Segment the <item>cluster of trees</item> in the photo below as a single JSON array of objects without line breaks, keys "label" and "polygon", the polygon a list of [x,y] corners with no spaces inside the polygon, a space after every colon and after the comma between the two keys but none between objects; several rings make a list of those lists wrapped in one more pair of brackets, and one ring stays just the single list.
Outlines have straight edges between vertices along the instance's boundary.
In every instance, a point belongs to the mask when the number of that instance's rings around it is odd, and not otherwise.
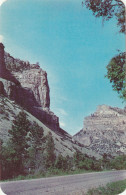
[{"label": "cluster of trees", "polygon": [[121,155],[123,156],[118,156],[110,161],[108,165],[111,169],[113,169],[122,170],[120,169],[125,170],[126,168],[126,155]]},{"label": "cluster of trees", "polygon": [[70,171],[78,169],[87,170],[91,170],[96,171],[94,170],[100,171],[101,169],[101,162],[97,160],[93,157],[92,158],[90,157],[86,154],[84,154],[77,150],[74,154],[73,157],[69,157],[69,156],[64,157],[61,155],[58,156],[55,163],[55,167],[62,170],[63,171]]},{"label": "cluster of trees", "polygon": [[53,138],[51,133],[44,137],[44,133],[43,128],[39,126],[36,122],[31,123],[28,119],[26,113],[22,111],[18,114],[13,122],[12,127],[9,131],[9,138],[7,144],[2,144],[0,156],[1,156],[2,174],[2,179],[14,178],[20,175],[28,175],[29,173],[35,174],[36,171],[43,173],[49,170],[60,170],[63,172],[68,171],[72,171],[78,169],[90,170],[99,171],[103,169],[126,169],[126,156],[121,156],[114,159],[110,159],[105,153],[102,159],[96,160],[93,156],[92,158],[85,154],[83,154],[79,151],[76,151],[72,157],[68,156],[64,157],[60,154],[56,157],[55,150],[55,146]]},{"label": "cluster of trees", "polygon": [[[31,123],[28,119],[26,113],[22,111],[18,114],[13,122],[11,130],[8,131],[9,135],[9,137],[8,141],[5,146],[5,143],[2,144],[1,153],[2,176],[3,179],[11,178],[15,177],[19,175],[23,175],[28,173],[29,169],[37,169],[41,164],[46,164],[48,167],[51,164],[55,157],[54,150],[54,143],[51,134],[49,134],[46,136],[44,136],[44,132],[42,127],[41,127],[35,122]],[[43,159],[45,162],[43,163]]]},{"label": "cluster of trees", "polygon": [[88,9],[92,11],[94,16],[98,18],[98,17],[102,17],[103,21],[107,21],[113,18],[116,18],[117,22],[117,26],[119,26],[119,32],[124,33],[125,33],[125,7],[124,3],[120,0],[84,0],[83,3],[84,4],[85,4]]},{"label": "cluster of trees", "polygon": [[[84,0],[81,5],[85,5],[88,9],[92,11],[93,15],[98,18],[99,17],[103,18],[103,22],[107,21],[113,18],[116,18],[117,22],[117,26],[119,27],[119,32],[121,33],[125,33],[125,7],[124,3],[120,0]],[[125,102],[126,100],[126,67],[125,63],[126,53],[124,52],[119,52],[117,55],[112,58],[107,66],[107,73],[106,77],[109,79],[112,84],[113,89],[119,94],[120,98],[122,98]]]},{"label": "cluster of trees", "polygon": [[105,170],[106,169],[112,170],[110,169],[122,170],[126,169],[126,155],[122,155],[114,157],[111,157],[106,154],[104,154],[102,160],[102,166]]},{"label": "cluster of trees", "polygon": [[63,171],[70,170],[77,168],[89,170],[90,169],[99,169],[99,167],[94,164],[93,159],[92,160],[87,156],[80,153],[79,151],[75,153],[73,158],[68,156],[64,157],[60,154],[59,156],[56,156],[55,151],[55,146],[54,141],[52,137],[52,134],[50,133],[46,136],[44,136],[44,132],[42,127],[41,127],[35,122],[30,122],[25,112],[21,111],[16,117],[13,121],[12,127],[8,132],[9,138],[7,143],[2,143],[1,155],[2,175],[2,179],[6,179],[16,177],[20,175],[26,175],[37,170],[46,171],[51,168],[54,169],[59,169]]}]

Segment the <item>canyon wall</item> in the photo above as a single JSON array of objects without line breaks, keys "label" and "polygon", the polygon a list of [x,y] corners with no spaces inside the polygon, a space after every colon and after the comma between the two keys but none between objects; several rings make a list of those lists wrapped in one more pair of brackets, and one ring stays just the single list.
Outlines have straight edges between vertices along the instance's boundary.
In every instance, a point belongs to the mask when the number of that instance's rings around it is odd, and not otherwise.
[{"label": "canyon wall", "polygon": [[57,131],[59,130],[59,119],[54,113],[50,111],[50,91],[47,78],[47,73],[43,70],[42,70],[38,64],[31,64],[27,61],[25,61],[18,59],[13,58],[10,54],[4,52],[4,47],[2,43],[0,43],[0,93],[1,93],[17,103],[33,115],[40,120],[46,125],[52,129],[52,130]]},{"label": "canyon wall", "polygon": [[97,111],[84,119],[84,125],[82,130],[74,136],[74,139],[80,142],[83,146],[96,152],[102,155],[105,153],[111,156],[115,155],[126,154],[126,109],[121,109],[112,107],[105,105],[100,105],[102,106],[98,106]]}]

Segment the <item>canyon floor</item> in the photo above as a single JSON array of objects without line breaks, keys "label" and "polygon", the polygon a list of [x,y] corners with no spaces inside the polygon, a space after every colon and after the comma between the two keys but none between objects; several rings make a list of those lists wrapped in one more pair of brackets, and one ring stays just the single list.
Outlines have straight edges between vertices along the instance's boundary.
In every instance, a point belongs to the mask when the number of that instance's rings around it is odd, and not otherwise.
[{"label": "canyon floor", "polygon": [[121,170],[123,171],[117,171],[99,172],[95,172],[91,173],[81,174],[66,176],[53,177],[49,178],[45,178],[29,180],[15,181],[11,182],[7,182],[1,183],[1,187],[4,193],[8,195],[57,195],[80,195],[85,193],[91,188],[97,187],[99,186],[103,186],[110,182],[112,182],[126,179],[126,170]]}]

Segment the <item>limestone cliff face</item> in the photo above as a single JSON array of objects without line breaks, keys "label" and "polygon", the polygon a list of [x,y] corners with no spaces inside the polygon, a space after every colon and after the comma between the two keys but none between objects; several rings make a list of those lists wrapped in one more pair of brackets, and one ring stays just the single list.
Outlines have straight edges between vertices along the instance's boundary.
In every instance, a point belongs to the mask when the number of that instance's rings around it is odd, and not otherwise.
[{"label": "limestone cliff face", "polygon": [[98,106],[97,111],[84,119],[84,126],[82,130],[74,136],[74,139],[79,141],[81,143],[86,147],[91,149],[96,152],[100,154],[104,154],[105,153],[113,156],[114,155],[126,154],[126,110],[117,108],[109,107],[111,106],[101,105],[103,106]]},{"label": "limestone cliff face", "polygon": [[39,65],[30,64],[29,62],[25,62],[18,59],[14,59],[13,57],[6,53],[5,54],[5,62],[6,66],[11,72],[14,77],[18,80],[22,87],[26,89],[30,89],[33,93],[37,103],[38,103],[38,105],[43,107],[44,108],[48,108],[50,107],[50,103],[49,88],[47,77],[47,73],[40,68]]},{"label": "limestone cliff face", "polygon": [[52,129],[57,131],[59,128],[59,119],[54,113],[50,111],[50,98],[49,91],[50,93],[47,77],[47,73],[43,70],[42,70],[38,64],[30,64],[27,60],[26,62],[19,59],[17,59],[13,58],[10,54],[4,52],[4,48],[3,44],[0,44],[0,92],[12,100],[13,100],[18,104],[28,111]]},{"label": "limestone cliff face", "polygon": [[47,79],[47,75],[46,72],[39,68],[40,69],[37,69],[33,68],[35,69],[26,70],[21,73],[19,72],[13,72],[13,74],[18,81],[20,82],[22,87],[26,89],[31,89],[31,90],[33,93],[37,103],[38,103],[38,105],[43,107],[44,108],[48,108],[50,107],[50,103],[49,88]]}]

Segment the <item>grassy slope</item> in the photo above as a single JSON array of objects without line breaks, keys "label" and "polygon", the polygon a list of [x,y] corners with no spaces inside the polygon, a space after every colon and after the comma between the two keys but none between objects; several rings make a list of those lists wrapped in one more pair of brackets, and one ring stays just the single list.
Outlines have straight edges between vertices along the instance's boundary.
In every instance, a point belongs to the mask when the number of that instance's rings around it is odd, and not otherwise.
[{"label": "grassy slope", "polygon": [[87,194],[85,195],[116,195],[123,192],[126,188],[126,180],[122,180],[124,181],[120,181],[107,184],[105,187],[101,187],[94,189],[89,190]]}]

